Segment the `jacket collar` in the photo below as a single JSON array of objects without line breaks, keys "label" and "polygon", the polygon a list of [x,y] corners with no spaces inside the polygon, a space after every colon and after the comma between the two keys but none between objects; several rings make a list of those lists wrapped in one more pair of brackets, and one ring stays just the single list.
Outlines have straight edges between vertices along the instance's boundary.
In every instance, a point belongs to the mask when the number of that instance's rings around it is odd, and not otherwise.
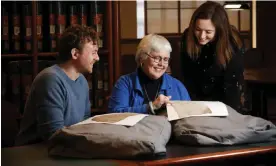
[{"label": "jacket collar", "polygon": [[[166,73],[164,73],[162,77],[163,77],[162,86],[161,84],[160,91],[165,91],[170,89],[173,87],[171,86],[172,78]],[[135,82],[134,89],[140,91],[142,94],[143,92],[139,79],[138,74],[138,69],[136,69],[135,73],[134,71],[134,76]]]}]

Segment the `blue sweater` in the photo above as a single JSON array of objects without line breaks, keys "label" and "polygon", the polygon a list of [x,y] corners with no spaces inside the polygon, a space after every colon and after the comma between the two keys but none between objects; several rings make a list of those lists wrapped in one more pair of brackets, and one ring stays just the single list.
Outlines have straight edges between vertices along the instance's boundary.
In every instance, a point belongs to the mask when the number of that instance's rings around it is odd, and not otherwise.
[{"label": "blue sweater", "polygon": [[65,126],[69,126],[84,120],[90,116],[90,111],[89,90],[87,81],[82,74],[74,81],[69,78],[58,65],[54,65],[50,67],[45,69],[37,75],[32,85],[31,90],[26,103],[24,114],[24,116],[21,122],[19,135],[16,140],[16,145],[21,145],[36,142],[39,140],[47,140],[53,133],[59,129],[63,128]]},{"label": "blue sweater", "polygon": [[[144,102],[144,96],[142,88],[140,84],[139,78],[138,75],[137,70],[135,70],[137,71],[127,75],[121,76],[117,82],[116,83],[113,89],[112,94],[109,100],[108,110],[110,113],[115,112],[129,112],[142,113],[147,114],[148,112],[148,104],[143,104]],[[172,96],[171,100],[190,100],[189,94],[183,84],[178,80],[165,73],[162,77],[163,77],[163,79],[159,94],[162,94],[168,96]]]}]

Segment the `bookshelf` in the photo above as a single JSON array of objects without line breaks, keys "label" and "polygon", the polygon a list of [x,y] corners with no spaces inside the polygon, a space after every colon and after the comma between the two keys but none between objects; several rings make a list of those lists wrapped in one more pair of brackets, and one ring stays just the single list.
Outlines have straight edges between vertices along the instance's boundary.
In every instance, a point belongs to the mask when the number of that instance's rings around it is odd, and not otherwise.
[{"label": "bookshelf", "polygon": [[[101,39],[99,53],[100,59],[99,63],[95,66],[91,75],[85,75],[91,88],[90,91],[92,107],[92,112],[96,114],[105,113],[107,106],[107,101],[114,83],[114,57],[118,56],[118,52],[113,46],[113,41],[118,41],[118,35],[114,35],[114,32],[118,32],[118,21],[114,16],[118,15],[118,10],[112,10],[118,2],[106,1],[80,1],[76,2],[70,1],[54,1],[50,2],[46,1],[13,1],[9,2],[3,1],[1,8],[1,18],[2,22],[1,35],[2,44],[1,48],[2,70],[2,100],[7,100],[16,105],[23,112],[24,99],[33,79],[45,67],[47,67],[43,61],[50,61],[54,63],[55,58],[58,54],[58,39],[63,30],[72,24],[85,24],[94,27],[99,34]],[[11,61],[15,62],[15,71],[11,70]],[[29,64],[26,70],[26,66],[20,64],[24,61]]]}]

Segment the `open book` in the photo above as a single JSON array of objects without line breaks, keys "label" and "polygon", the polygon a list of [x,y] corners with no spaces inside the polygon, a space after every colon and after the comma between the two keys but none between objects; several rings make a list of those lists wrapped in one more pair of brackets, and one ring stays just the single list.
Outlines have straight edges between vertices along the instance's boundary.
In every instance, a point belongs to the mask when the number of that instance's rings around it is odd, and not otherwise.
[{"label": "open book", "polygon": [[185,118],[195,116],[228,116],[228,113],[226,105],[224,103],[216,101],[171,101],[171,104],[167,104],[166,115],[167,116],[169,121]]}]

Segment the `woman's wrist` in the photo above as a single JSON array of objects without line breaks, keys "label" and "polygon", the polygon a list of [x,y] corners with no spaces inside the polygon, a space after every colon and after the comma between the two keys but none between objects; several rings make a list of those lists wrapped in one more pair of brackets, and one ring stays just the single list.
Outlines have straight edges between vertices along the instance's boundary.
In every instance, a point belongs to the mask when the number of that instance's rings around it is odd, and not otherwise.
[{"label": "woman's wrist", "polygon": [[150,111],[153,115],[157,114],[155,112],[155,107],[153,103],[154,102],[149,102],[149,109]]}]

